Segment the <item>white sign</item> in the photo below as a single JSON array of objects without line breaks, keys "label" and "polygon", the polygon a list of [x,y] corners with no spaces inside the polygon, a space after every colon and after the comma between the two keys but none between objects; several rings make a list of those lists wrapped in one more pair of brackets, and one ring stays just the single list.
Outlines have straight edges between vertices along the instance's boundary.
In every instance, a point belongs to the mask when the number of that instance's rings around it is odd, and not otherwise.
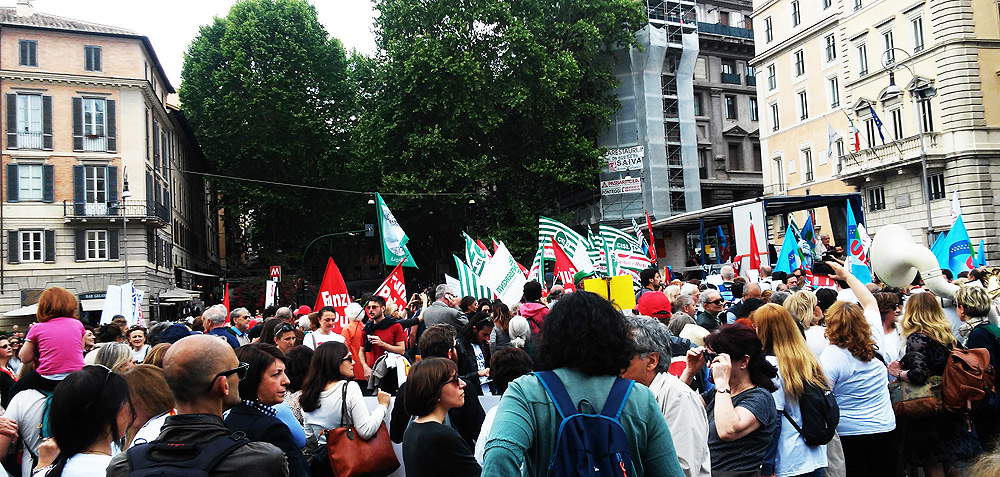
[{"label": "white sign", "polygon": [[605,155],[610,172],[618,172],[634,170],[639,170],[643,168],[644,146],[633,146],[631,147],[610,149]]},{"label": "white sign", "polygon": [[265,287],[265,308],[273,306],[276,302],[277,282],[273,280],[266,280]]},{"label": "white sign", "polygon": [[480,283],[488,287],[506,304],[511,307],[519,302],[523,293],[523,287],[527,280],[506,247],[501,244],[483,271],[480,277]]},{"label": "white sign", "polygon": [[630,193],[637,193],[641,192],[641,178],[625,178],[619,179],[601,181],[601,194],[606,196],[609,195],[616,195]]}]

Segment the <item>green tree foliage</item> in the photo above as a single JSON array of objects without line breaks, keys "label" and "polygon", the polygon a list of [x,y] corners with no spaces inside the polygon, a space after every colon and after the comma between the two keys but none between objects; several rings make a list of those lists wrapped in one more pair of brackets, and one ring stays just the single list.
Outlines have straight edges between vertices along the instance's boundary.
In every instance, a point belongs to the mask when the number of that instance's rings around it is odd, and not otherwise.
[{"label": "green tree foliage", "polygon": [[[234,5],[227,16],[201,28],[185,56],[179,97],[213,172],[253,179],[331,187],[342,186],[349,176],[349,120],[354,107],[354,88],[350,85],[348,60],[340,41],[330,37],[317,18],[315,8],[304,0],[242,0]],[[226,180],[214,180],[228,221],[227,231],[240,237],[243,251],[267,260],[281,249],[300,254],[303,241],[326,232],[358,228],[366,197],[352,198],[326,192]]]},{"label": "green tree foliage", "polygon": [[517,255],[532,256],[539,213],[555,209],[560,198],[595,187],[601,152],[595,141],[617,109],[609,48],[631,42],[644,21],[639,2],[624,0],[375,0],[378,55],[355,62],[354,73],[367,81],[359,85],[360,112],[355,135],[359,155],[352,167],[380,190],[392,192],[468,192],[477,194],[474,205],[467,204],[469,198],[385,197],[416,247],[411,247],[420,262],[421,251],[436,259],[458,246],[460,227],[478,235],[502,237]]}]

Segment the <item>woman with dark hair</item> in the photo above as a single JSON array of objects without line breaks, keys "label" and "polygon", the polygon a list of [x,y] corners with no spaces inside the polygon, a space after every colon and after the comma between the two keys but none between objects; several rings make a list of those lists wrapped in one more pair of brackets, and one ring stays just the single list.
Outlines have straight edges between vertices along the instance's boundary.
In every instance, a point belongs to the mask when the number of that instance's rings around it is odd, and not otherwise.
[{"label": "woman with dark hair", "polygon": [[[563,297],[545,318],[539,354],[541,358],[540,368],[552,372],[543,374],[544,379],[562,384],[576,405],[596,411],[603,409],[613,386],[619,379],[619,374],[629,366],[635,347],[630,330],[623,316],[606,300],[593,293],[578,291]],[[528,475],[544,475],[548,470],[562,418],[537,373],[516,379],[509,385],[499,406],[493,428],[485,445],[483,474],[488,475],[519,475],[524,463]],[[669,431],[651,390],[643,386],[634,386],[632,381],[626,380],[621,384],[631,388],[619,414],[624,431],[629,436],[631,465],[625,470],[630,475],[683,476]]]},{"label": "woman with dark hair", "polygon": [[284,400],[284,404],[289,408],[292,414],[301,426],[303,423],[303,418],[301,406],[299,402],[305,378],[309,370],[310,365],[314,352],[311,348],[302,345],[292,348],[286,355],[286,375],[288,376],[289,382]]},{"label": "woman with dark hair", "polygon": [[17,380],[16,372],[10,365],[10,361],[13,356],[12,348],[8,337],[4,337],[0,339],[0,401],[4,405],[8,404],[12,397],[11,392]]},{"label": "woman with dark hair", "polygon": [[464,296],[460,301],[459,305],[459,309],[464,316],[469,317],[478,311],[478,301],[475,297],[471,296]]},{"label": "woman with dark hair", "polygon": [[526,319],[529,323],[532,335],[539,336],[542,331],[545,320],[550,310],[548,306],[541,302],[542,294],[542,288],[541,284],[535,281],[530,281],[524,284],[523,289],[522,301],[517,310],[518,314]]},{"label": "woman with dark hair", "polygon": [[470,389],[472,396],[486,395],[490,393],[489,365],[491,354],[488,343],[489,337],[494,328],[494,324],[489,314],[482,312],[477,312],[470,317],[468,323],[457,338],[458,364],[459,374],[469,382],[478,382],[480,386]]},{"label": "woman with dark hair", "polygon": [[501,301],[497,300],[492,306],[491,313],[494,326],[490,341],[491,343],[491,352],[495,352],[510,346],[511,338],[509,332],[509,324],[512,317],[509,307]]},{"label": "woman with dark hair", "polygon": [[326,450],[326,431],[342,427],[341,416],[345,406],[359,437],[366,440],[374,437],[384,420],[390,401],[390,395],[382,391],[378,391],[378,404],[374,410],[369,412],[359,385],[353,379],[353,357],[344,343],[333,341],[328,341],[319,345],[313,355],[303,385],[299,401],[302,409],[307,438],[315,438],[320,445],[320,452],[312,457],[310,465],[315,476],[332,475]]},{"label": "woman with dark hair", "polygon": [[[479,476],[482,470],[473,456],[473,452],[454,428],[444,424],[444,419],[450,409],[461,407],[465,401],[465,381],[459,376],[456,363],[444,358],[429,358],[418,362],[412,367],[406,383],[405,405],[407,413],[416,417],[406,428],[402,445],[403,460],[406,474],[413,477],[438,477],[446,475],[459,477]],[[512,474],[486,474],[488,475],[516,475]]]},{"label": "woman with dark hair", "polygon": [[884,338],[879,350],[888,361],[899,360],[902,356],[902,349],[904,346],[899,328],[898,323],[902,309],[902,298],[898,293],[886,292],[873,293],[877,304],[884,334]]},{"label": "woman with dark hair", "polygon": [[310,475],[300,447],[296,446],[292,433],[287,424],[277,417],[277,413],[273,406],[283,401],[289,381],[285,373],[285,356],[272,344],[254,343],[239,347],[236,351],[236,355],[240,362],[249,364],[245,378],[239,381],[239,394],[243,402],[233,407],[224,421],[227,427],[234,432],[244,432],[251,441],[267,442],[276,446],[284,452],[288,461],[289,475]]},{"label": "woman with dark hair", "polygon": [[491,313],[493,304],[492,300],[488,298],[482,298],[478,300],[478,312]]},{"label": "woman with dark hair", "polygon": [[147,342],[147,328],[137,325],[132,327],[128,331],[127,339],[132,352],[132,362],[139,363],[143,362],[151,347]]},{"label": "woman with dark hair", "polygon": [[277,346],[282,353],[286,353],[292,349],[295,345],[296,339],[295,326],[286,322],[279,318],[271,318],[265,321],[261,334],[260,343],[271,344]]},{"label": "woman with dark hair", "polygon": [[[60,449],[49,470],[39,469],[35,474],[49,477],[72,476],[77,477],[104,476],[112,456],[113,444],[120,444],[128,426],[134,417],[128,386],[124,378],[102,366],[87,366],[79,371],[71,374],[58,385],[52,398],[49,415],[52,436]],[[23,456],[30,461],[30,456]]]},{"label": "woman with dark hair", "polygon": [[706,347],[690,350],[687,355],[687,365],[680,379],[689,384],[696,373],[708,362],[716,388],[703,394],[709,421],[709,445],[712,472],[731,472],[735,475],[758,475],[767,453],[779,430],[779,419],[772,393],[778,389],[772,381],[777,375],[777,369],[765,359],[762,343],[753,329],[741,324],[723,325],[717,332],[705,337]]}]

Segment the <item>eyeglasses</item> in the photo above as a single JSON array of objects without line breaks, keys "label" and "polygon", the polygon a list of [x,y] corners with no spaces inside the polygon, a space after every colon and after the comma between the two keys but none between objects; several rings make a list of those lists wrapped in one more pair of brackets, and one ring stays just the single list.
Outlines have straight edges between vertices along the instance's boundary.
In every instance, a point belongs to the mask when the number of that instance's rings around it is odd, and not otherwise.
[{"label": "eyeglasses", "polygon": [[366,309],[376,309],[380,308],[380,306],[376,304],[374,305],[369,305],[364,308]]},{"label": "eyeglasses", "polygon": [[443,387],[449,384],[453,384],[460,385],[461,379],[457,374],[455,375],[454,375],[448,380],[443,383],[441,387]]},{"label": "eyeglasses", "polygon": [[217,373],[214,377],[210,380],[208,388],[210,390],[216,379],[220,377],[227,377],[231,375],[236,374],[240,380],[245,378],[251,364],[244,362],[240,362],[238,366],[234,368]]},{"label": "eyeglasses", "polygon": [[0,345],[0,349],[7,349],[11,348],[11,345],[7,344],[3,345]]},{"label": "eyeglasses", "polygon": [[725,303],[725,300],[720,298],[721,299],[711,300],[706,302],[706,303],[711,304],[717,304],[717,305]]}]

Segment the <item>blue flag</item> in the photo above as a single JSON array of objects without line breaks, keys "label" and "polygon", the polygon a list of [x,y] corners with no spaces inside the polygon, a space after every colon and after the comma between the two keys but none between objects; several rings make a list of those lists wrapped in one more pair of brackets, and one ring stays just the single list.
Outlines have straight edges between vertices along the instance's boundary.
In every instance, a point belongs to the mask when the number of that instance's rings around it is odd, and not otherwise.
[{"label": "blue flag", "polygon": [[848,251],[847,258],[848,270],[863,283],[872,283],[871,271],[868,265],[867,253],[859,232],[855,216],[850,201],[847,201],[846,210],[847,237]]},{"label": "blue flag", "polygon": [[956,275],[961,272],[973,268],[973,260],[971,244],[963,219],[960,215],[955,221],[943,242],[935,251],[940,267],[949,269]]},{"label": "blue flag", "polygon": [[983,267],[987,266],[985,254],[985,241],[981,239],[979,243],[975,266],[978,267]]},{"label": "blue flag", "polygon": [[872,106],[869,102],[869,108],[883,145],[885,144],[885,138],[882,129],[883,124],[879,117]]},{"label": "blue flag", "polygon": [[718,263],[723,263],[723,254],[724,250],[728,248],[728,245],[725,233],[720,224],[717,228],[718,239],[717,256]]},{"label": "blue flag", "polygon": [[789,274],[801,267],[800,251],[798,241],[790,224],[786,229],[783,242],[777,260],[776,266],[774,272],[784,272]]}]

